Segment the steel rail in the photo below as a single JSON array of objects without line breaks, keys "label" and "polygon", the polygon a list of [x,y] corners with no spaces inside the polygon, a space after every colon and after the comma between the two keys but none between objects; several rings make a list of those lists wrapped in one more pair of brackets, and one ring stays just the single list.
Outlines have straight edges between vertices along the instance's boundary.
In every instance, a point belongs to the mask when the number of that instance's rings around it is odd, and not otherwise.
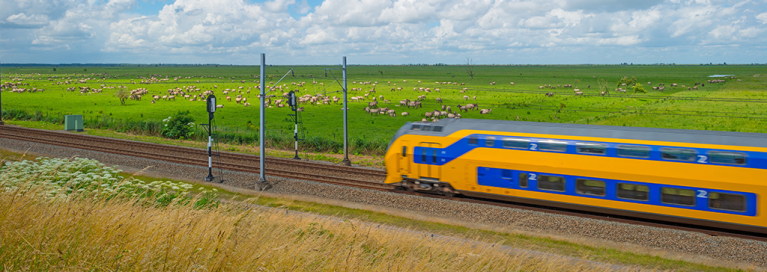
[{"label": "steel rail", "polygon": [[[4,134],[0,134],[0,137],[10,139],[53,145],[72,148],[99,152],[143,158],[175,163],[206,167],[207,165],[207,160],[190,158],[189,157],[164,155],[137,151],[127,151],[119,149],[104,147],[87,146],[76,144],[72,144],[65,141],[46,139],[27,138],[13,135]],[[397,186],[376,182],[367,181],[338,177],[328,177],[323,175],[268,169],[268,175],[285,178],[298,179],[356,187],[374,189],[394,190]],[[222,163],[221,167],[226,170],[259,174],[261,169],[248,165],[229,163]]]},{"label": "steel rail", "polygon": [[[204,149],[168,145],[156,144],[127,140],[117,139],[97,136],[83,135],[68,133],[17,127],[11,126],[5,126],[0,133],[7,133],[12,132],[27,135],[31,134],[53,138],[58,138],[65,137],[93,144],[97,143],[112,144],[120,144],[152,150],[160,150],[168,152],[176,152],[191,155],[208,156]],[[309,168],[315,168],[319,165],[324,170],[329,170],[358,175],[358,174],[369,175],[373,177],[382,179],[386,177],[385,171],[381,170],[317,163],[272,157],[267,159],[266,163],[295,167],[297,166]],[[222,159],[228,159],[232,161],[251,161],[258,165],[259,157],[254,155],[223,152],[220,153]]]}]

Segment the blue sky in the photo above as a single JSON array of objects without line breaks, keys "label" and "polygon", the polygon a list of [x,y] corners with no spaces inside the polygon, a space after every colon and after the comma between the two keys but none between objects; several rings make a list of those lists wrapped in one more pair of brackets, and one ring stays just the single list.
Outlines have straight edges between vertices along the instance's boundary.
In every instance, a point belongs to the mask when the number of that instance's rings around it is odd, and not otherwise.
[{"label": "blue sky", "polygon": [[698,0],[649,0],[641,1],[607,0],[277,0],[270,1],[230,0],[0,0],[0,61],[6,63],[191,63],[256,64],[260,53],[266,53],[270,64],[336,64],[345,55],[353,64],[463,63],[468,57],[481,64],[675,63],[767,63],[767,0],[735,1]]}]

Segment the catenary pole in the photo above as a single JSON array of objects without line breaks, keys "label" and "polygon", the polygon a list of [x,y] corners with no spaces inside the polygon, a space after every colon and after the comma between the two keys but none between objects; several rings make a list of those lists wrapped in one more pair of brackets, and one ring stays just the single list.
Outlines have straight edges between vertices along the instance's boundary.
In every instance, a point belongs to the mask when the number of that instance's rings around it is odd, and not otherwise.
[{"label": "catenary pole", "polygon": [[[0,125],[4,125],[4,123],[2,119],[2,104],[1,100],[2,94],[2,87],[0,87]],[[1,77],[2,79],[2,74],[0,70],[0,83],[2,82]]]},{"label": "catenary pole", "polygon": [[259,130],[260,152],[260,165],[259,171],[260,175],[259,180],[260,183],[266,183],[265,172],[265,98],[266,94],[265,77],[265,53],[261,53],[260,76],[260,125]]},{"label": "catenary pole", "polygon": [[348,156],[348,128],[347,123],[348,115],[347,92],[347,67],[346,56],[343,56],[343,100],[344,98],[343,105],[344,109],[343,109],[344,143],[344,158],[341,165],[351,166],[351,162]]}]

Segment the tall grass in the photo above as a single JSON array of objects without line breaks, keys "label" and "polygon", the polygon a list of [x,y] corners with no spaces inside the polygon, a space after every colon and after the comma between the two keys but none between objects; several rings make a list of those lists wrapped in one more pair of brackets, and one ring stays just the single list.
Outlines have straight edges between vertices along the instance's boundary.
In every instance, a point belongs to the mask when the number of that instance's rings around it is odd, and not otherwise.
[{"label": "tall grass", "polygon": [[[354,221],[343,221],[266,209],[256,209],[243,203],[225,204],[204,209],[196,208],[193,204],[174,201],[177,205],[146,205],[132,197],[107,199],[93,194],[79,196],[76,190],[66,198],[51,198],[40,192],[48,190],[39,180],[41,175],[58,175],[59,169],[54,168],[45,173],[30,171],[24,186],[0,186],[0,260],[5,270],[18,271],[87,270],[172,271],[392,271],[602,271],[608,267],[595,267],[590,263],[552,256],[538,256],[520,251],[511,251],[498,246],[429,237],[419,233],[390,229]],[[0,184],[11,179],[0,175]]]},{"label": "tall grass", "polygon": [[64,113],[53,113],[41,111],[29,112],[24,110],[16,109],[6,109],[4,108],[0,114],[2,114],[2,120],[16,120],[35,121],[39,121],[56,124],[64,124]]}]

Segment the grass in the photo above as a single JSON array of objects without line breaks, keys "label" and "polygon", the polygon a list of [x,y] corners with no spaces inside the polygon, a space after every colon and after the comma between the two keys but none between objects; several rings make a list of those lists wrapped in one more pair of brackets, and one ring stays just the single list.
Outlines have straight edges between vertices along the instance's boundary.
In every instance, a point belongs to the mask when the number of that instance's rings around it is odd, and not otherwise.
[{"label": "grass", "polygon": [[389,231],[351,221],[340,221],[284,214],[280,212],[255,210],[233,205],[211,210],[199,210],[184,206],[163,209],[138,206],[127,202],[114,202],[106,203],[95,200],[56,202],[41,200],[27,194],[6,194],[0,200],[3,222],[1,235],[6,247],[0,253],[0,259],[8,270],[122,270],[135,271],[158,270],[178,271],[193,270],[218,271],[320,270],[385,271],[393,270],[416,271],[456,270],[471,271],[481,270],[500,271],[509,269],[529,271],[604,271],[585,262],[572,262],[563,258],[542,257],[520,253],[512,254],[488,245],[469,247],[446,241],[434,240],[414,233]]},{"label": "grass", "polygon": [[[375,95],[382,95],[393,103],[387,107],[411,113],[409,117],[370,116],[362,110],[368,103],[350,103],[349,132],[352,153],[382,155],[396,130],[407,122],[421,120],[426,112],[441,107],[434,99],[440,96],[446,105],[478,103],[480,108],[494,109],[491,115],[482,115],[477,111],[462,113],[465,118],[532,121],[750,132],[767,132],[766,103],[688,101],[680,99],[689,97],[708,98],[764,99],[765,78],[752,75],[765,73],[766,66],[476,66],[477,75],[472,79],[467,76],[462,66],[350,66],[349,71],[349,89],[360,87],[363,91],[350,91],[349,96],[363,96],[373,87],[353,82],[378,82]],[[255,85],[258,67],[221,66],[179,67],[156,66],[117,67],[62,67],[54,71],[49,67],[12,67],[4,70],[2,81],[29,83],[28,87],[45,88],[46,92],[20,93],[3,92],[4,119],[37,120],[60,122],[62,115],[83,113],[88,127],[150,135],[157,135],[161,120],[178,111],[190,110],[197,124],[208,122],[203,101],[192,102],[181,99],[151,103],[149,97],[139,101],[128,100],[124,107],[113,94],[118,89],[107,89],[97,94],[65,91],[69,87],[89,86],[93,88],[125,86],[129,89],[147,88],[150,95],[166,95],[168,89],[193,85],[203,90],[214,90],[224,108],[217,110],[216,118],[223,141],[236,144],[257,142],[258,110]],[[303,149],[313,152],[338,152],[342,147],[341,105],[304,106],[306,110],[302,114]],[[332,77],[324,77],[323,66],[295,66],[295,77],[289,75],[282,83],[286,87],[274,92],[279,99],[283,92],[297,89],[301,95],[323,93],[330,96],[340,96],[339,87]],[[293,122],[288,118],[289,108],[272,107],[267,110],[267,142],[271,148],[286,149],[292,147]],[[620,95],[613,90],[610,96],[598,96],[598,79],[607,79],[611,90],[622,76],[636,76],[640,83],[652,82],[646,94]],[[689,86],[706,81],[711,74],[735,74],[742,82],[728,79],[726,83],[709,84],[697,90],[668,86],[672,83]],[[224,100],[223,89],[240,88],[254,106],[248,107]],[[418,95],[427,95],[420,110],[397,107],[399,99],[414,100]],[[597,96],[574,97],[572,89],[559,88],[538,90],[539,85],[555,85],[574,84],[586,94]],[[289,68],[271,66],[267,69],[268,81],[275,83]],[[131,84],[153,77],[171,80],[148,84]],[[90,79],[87,83],[50,85],[74,79]],[[440,88],[440,92],[426,93],[412,90],[419,87]],[[527,91],[543,91],[556,93],[552,98]],[[464,85],[436,85],[434,81],[466,83]],[[664,82],[667,87],[664,92],[649,89]],[[478,97],[476,101],[465,101],[463,95]],[[200,127],[196,139],[205,138]],[[404,90],[393,92],[388,89],[400,87]],[[466,93],[459,93],[463,87],[469,88]],[[305,86],[292,85],[305,82]]]},{"label": "grass", "polygon": [[[604,270],[585,262],[573,262],[565,257],[512,254],[491,245],[498,244],[613,264],[685,271],[729,271],[733,269],[689,262],[683,258],[644,253],[593,243],[581,243],[538,235],[525,234],[459,225],[438,220],[426,221],[413,219],[413,215],[398,215],[392,212],[350,208],[285,197],[260,195],[255,198],[218,188],[217,197],[230,200],[216,207],[201,209],[188,205],[148,206],[126,198],[113,201],[97,198],[70,198],[68,202],[42,198],[37,194],[11,190],[0,190],[0,238],[3,242],[0,259],[8,270],[187,270],[191,269],[218,270],[336,270],[343,269],[372,271],[387,270],[452,270],[585,271]],[[483,242],[488,244],[472,247],[453,242],[429,239],[418,233],[378,228],[378,224]],[[316,217],[287,214],[281,210],[301,211],[333,217]],[[213,186],[196,184],[187,185],[198,192],[213,191]],[[2,160],[16,160],[25,156],[4,151]],[[160,180],[178,184],[186,182],[137,176],[146,183]],[[251,209],[253,205],[273,207],[278,210]],[[0,174],[0,183],[7,181]]]}]

